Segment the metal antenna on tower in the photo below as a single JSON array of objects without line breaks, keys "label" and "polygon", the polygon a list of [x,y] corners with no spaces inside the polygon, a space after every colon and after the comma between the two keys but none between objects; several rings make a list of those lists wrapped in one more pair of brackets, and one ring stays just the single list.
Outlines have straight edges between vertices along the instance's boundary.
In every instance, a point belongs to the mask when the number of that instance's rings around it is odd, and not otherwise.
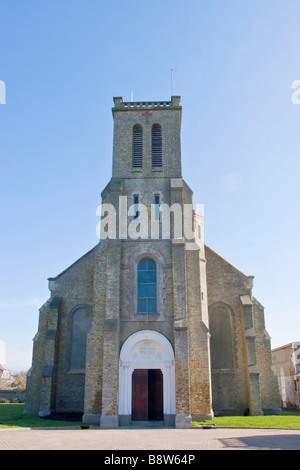
[{"label": "metal antenna on tower", "polygon": [[173,69],[171,69],[171,98],[173,95]]}]

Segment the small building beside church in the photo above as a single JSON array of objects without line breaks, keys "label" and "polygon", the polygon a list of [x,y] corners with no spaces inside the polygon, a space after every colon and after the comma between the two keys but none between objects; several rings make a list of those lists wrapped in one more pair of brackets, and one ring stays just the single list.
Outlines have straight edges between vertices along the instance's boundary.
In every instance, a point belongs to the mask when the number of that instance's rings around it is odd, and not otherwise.
[{"label": "small building beside church", "polygon": [[210,419],[215,415],[243,415],[246,409],[251,415],[281,412],[277,380],[272,369],[270,338],[265,328],[264,309],[252,293],[254,278],[243,273],[204,243],[204,217],[202,211],[194,208],[192,191],[182,177],[181,160],[181,127],[182,109],[179,96],[172,96],[171,101],[153,102],[124,102],[121,97],[114,98],[113,114],[114,124],[112,177],[103,190],[99,229],[100,242],[57,276],[49,278],[50,298],[40,309],[38,332],[34,338],[32,364],[27,379],[27,399],[25,412],[43,416],[61,412],[83,412],[83,422],[113,428],[137,421],[159,421],[178,428],[191,427],[192,420]]},{"label": "small building beside church", "polygon": [[281,404],[282,408],[300,409],[300,341],[295,341],[272,350],[272,361],[278,376],[278,383],[281,400]]},{"label": "small building beside church", "polygon": [[0,383],[5,380],[9,380],[11,379],[11,375],[9,371],[7,370],[0,364]]}]

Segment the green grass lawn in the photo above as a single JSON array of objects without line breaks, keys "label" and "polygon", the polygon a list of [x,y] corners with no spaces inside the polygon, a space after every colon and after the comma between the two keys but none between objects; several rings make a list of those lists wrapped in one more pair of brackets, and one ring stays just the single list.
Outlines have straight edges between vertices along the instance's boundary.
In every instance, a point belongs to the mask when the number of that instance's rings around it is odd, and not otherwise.
[{"label": "green grass lawn", "polygon": [[0,429],[4,428],[23,427],[45,427],[68,426],[77,426],[83,423],[79,422],[63,421],[43,419],[36,415],[23,414],[25,404],[21,403],[16,403],[12,404],[0,403]]},{"label": "green grass lawn", "polygon": [[283,412],[282,415],[258,416],[232,416],[216,417],[209,421],[197,422],[193,422],[193,426],[204,425],[208,425],[212,424],[219,427],[225,426],[240,427],[248,427],[271,428],[296,429],[300,429],[300,413],[294,412]]},{"label": "green grass lawn", "polygon": [[[296,429],[300,429],[300,412],[283,412],[283,415],[259,416],[232,416],[216,417],[211,421],[193,422],[194,426],[202,425],[204,424],[208,425],[212,424],[216,426],[249,427],[272,428]],[[0,428],[27,427],[31,428],[36,427],[76,426],[83,424],[80,422],[74,422],[43,419],[35,415],[31,415],[23,414],[24,404],[15,403],[17,404],[0,404]]]}]

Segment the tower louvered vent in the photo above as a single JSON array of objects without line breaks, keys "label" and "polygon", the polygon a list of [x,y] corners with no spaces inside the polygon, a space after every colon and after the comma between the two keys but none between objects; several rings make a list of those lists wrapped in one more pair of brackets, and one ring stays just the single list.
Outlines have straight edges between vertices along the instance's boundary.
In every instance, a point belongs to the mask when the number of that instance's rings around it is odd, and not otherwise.
[{"label": "tower louvered vent", "polygon": [[137,125],[133,127],[133,149],[132,160],[132,164],[134,168],[139,168],[143,166],[143,131],[141,126]]},{"label": "tower louvered vent", "polygon": [[156,168],[162,166],[162,143],[161,126],[157,124],[154,124],[152,128],[152,167]]}]

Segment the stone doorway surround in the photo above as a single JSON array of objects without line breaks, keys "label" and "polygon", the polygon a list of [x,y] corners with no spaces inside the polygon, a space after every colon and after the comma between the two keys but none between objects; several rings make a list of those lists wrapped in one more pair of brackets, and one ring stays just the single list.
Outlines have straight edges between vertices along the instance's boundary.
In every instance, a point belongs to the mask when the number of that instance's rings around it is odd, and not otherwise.
[{"label": "stone doorway surround", "polygon": [[163,381],[164,425],[171,426],[175,424],[176,407],[175,384],[175,369],[174,352],[172,346],[165,336],[153,330],[141,330],[131,335],[124,343],[121,349],[119,364],[119,381],[118,404],[119,425],[123,426],[127,426],[131,424],[132,405],[132,374],[135,369],[160,369],[163,374]]}]

